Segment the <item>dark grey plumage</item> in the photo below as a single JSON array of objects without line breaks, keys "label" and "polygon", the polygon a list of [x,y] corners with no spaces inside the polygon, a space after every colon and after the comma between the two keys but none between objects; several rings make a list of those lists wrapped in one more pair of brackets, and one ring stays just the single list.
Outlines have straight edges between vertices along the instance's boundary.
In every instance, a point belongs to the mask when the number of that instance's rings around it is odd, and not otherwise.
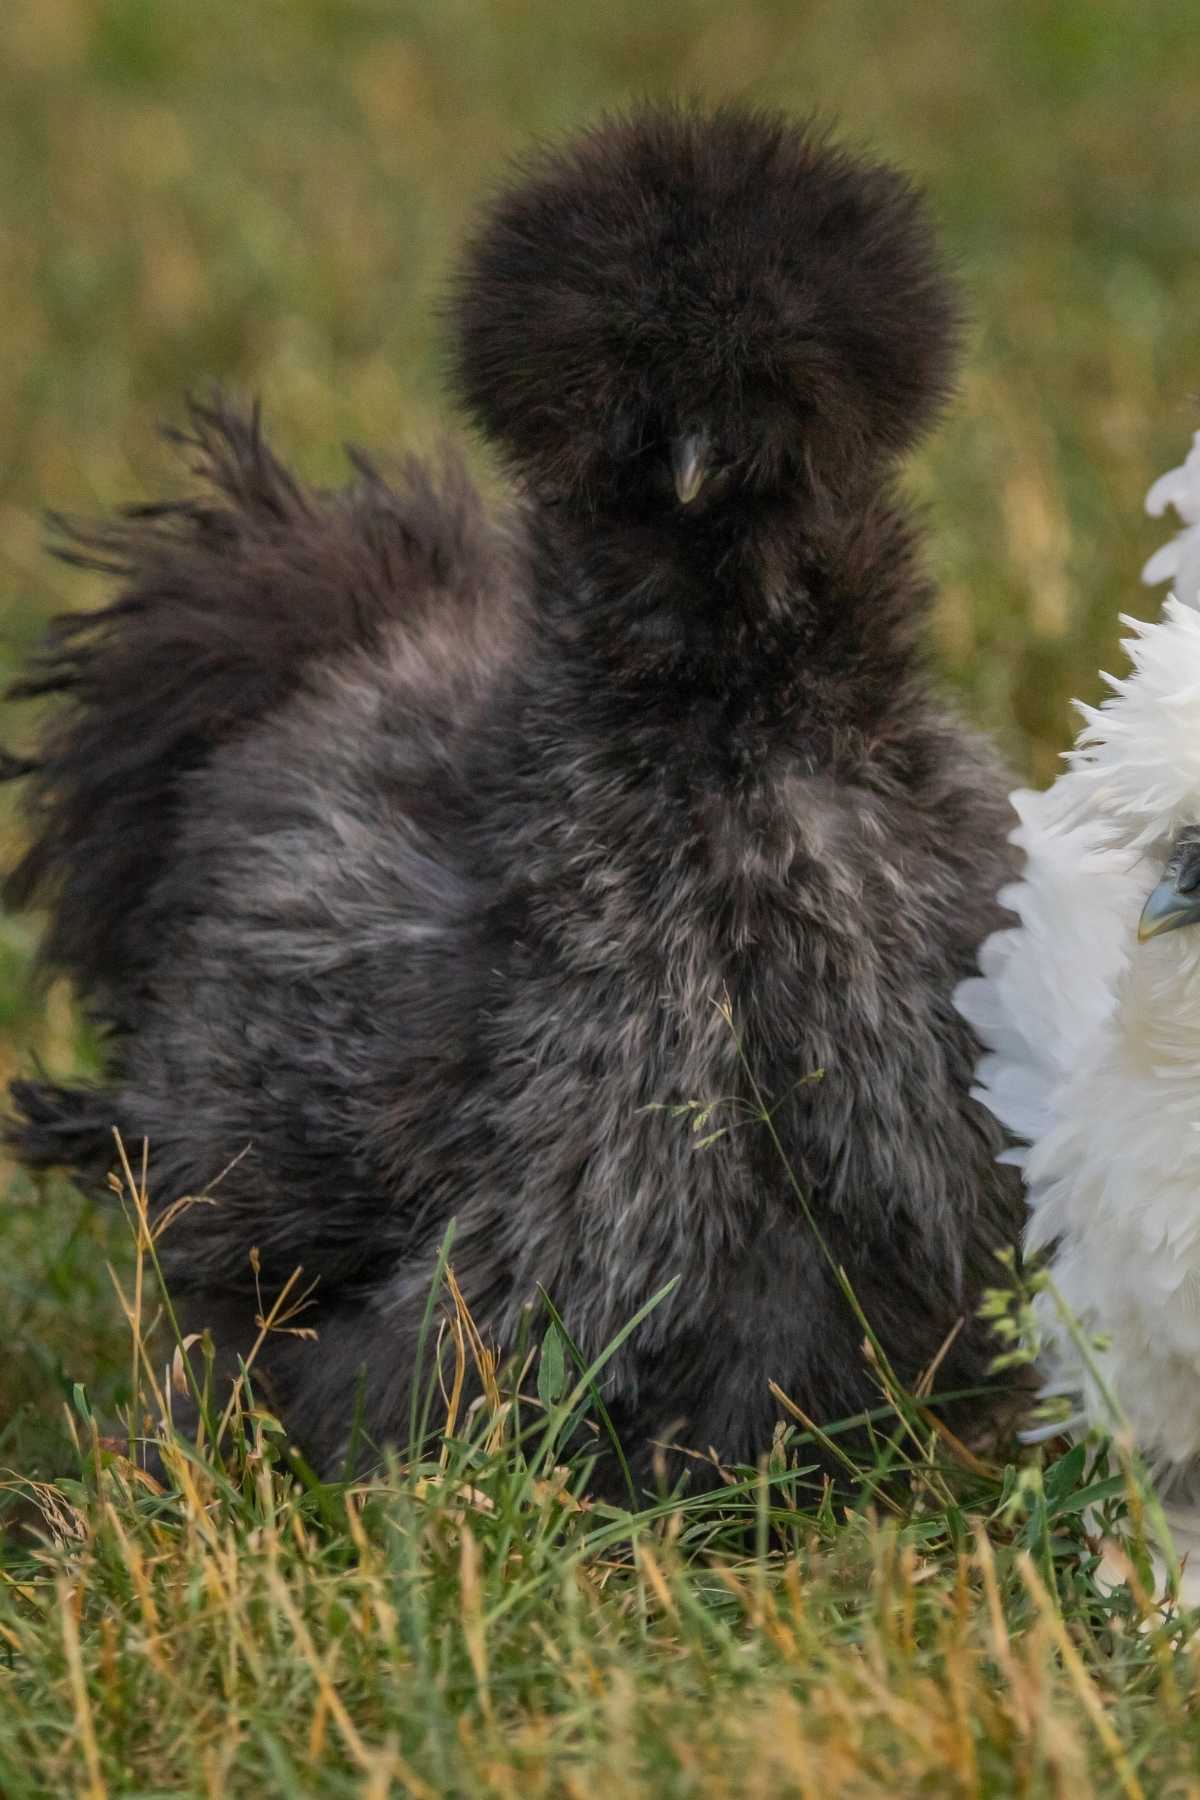
[{"label": "dark grey plumage", "polygon": [[[597,1353],[671,1275],[680,1283],[609,1365],[605,1398],[640,1477],[662,1436],[742,1461],[767,1447],[776,1415],[768,1378],[827,1420],[877,1400],[854,1323],[767,1132],[729,1106],[750,1093],[723,995],[793,1171],[897,1367],[912,1379],[964,1319],[939,1375],[948,1389],[982,1381],[989,1348],[972,1312],[994,1248],[1014,1236],[1021,1204],[990,1119],[967,1097],[976,1048],[950,997],[1000,916],[993,897],[1007,872],[1005,784],[990,755],[933,697],[917,645],[930,592],[892,479],[897,456],[930,421],[950,379],[956,311],[920,202],[900,175],[855,159],[788,121],[731,109],[713,116],[647,109],[540,156],[481,219],[451,310],[459,391],[511,464],[520,492],[507,514],[489,518],[461,468],[409,466],[392,486],[363,461],[343,494],[307,491],[274,460],[254,419],[197,409],[189,438],[197,496],[73,534],[71,554],[109,569],[120,591],[108,610],[61,620],[21,692],[59,697],[27,785],[31,846],[9,894],[48,904],[47,962],[70,973],[108,1035],[108,1075],[99,1090],[17,1083],[12,1137],[30,1164],[66,1162],[98,1184],[111,1159],[111,1125],[151,1144],[156,1204],[221,1183],[162,1240],[189,1317],[240,1349],[252,1333],[251,1245],[260,1248],[267,1289],[301,1263],[317,1286],[319,1344],[272,1340],[265,1371],[294,1431],[320,1467],[339,1458],[365,1366],[367,1428],[377,1441],[405,1437],[416,1333],[447,1220],[457,1218],[454,1267],[485,1339],[512,1346],[525,1304],[547,1289],[585,1353]],[[707,1146],[672,1108],[715,1105]]]}]

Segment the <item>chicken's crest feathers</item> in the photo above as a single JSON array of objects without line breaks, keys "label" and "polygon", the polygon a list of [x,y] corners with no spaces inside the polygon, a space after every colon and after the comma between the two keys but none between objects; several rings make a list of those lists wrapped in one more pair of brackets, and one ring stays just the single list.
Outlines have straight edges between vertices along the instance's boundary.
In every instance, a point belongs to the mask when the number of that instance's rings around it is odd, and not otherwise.
[{"label": "chicken's crest feathers", "polygon": [[605,120],[567,145],[546,148],[483,216],[469,249],[452,308],[457,384],[472,415],[542,495],[597,507],[644,494],[648,466],[665,441],[702,417],[751,490],[768,493],[804,477],[835,486],[910,444],[932,419],[948,391],[957,347],[959,302],[938,254],[924,202],[904,175],[834,146],[821,128],[733,105],[711,114],[657,105]]},{"label": "chicken's crest feathers", "polygon": [[1200,611],[1170,595],[1157,622],[1141,622],[1123,645],[1134,673],[1119,682],[1098,707],[1081,708],[1084,723],[1068,759],[1082,810],[1108,825],[1112,842],[1138,854],[1164,848],[1179,827],[1200,821],[1200,737],[1195,726],[1200,697]]},{"label": "chicken's crest feathers", "polygon": [[1196,432],[1190,450],[1183,463],[1159,478],[1148,491],[1145,502],[1146,512],[1153,517],[1162,517],[1169,505],[1179,515],[1184,527],[1148,560],[1142,571],[1142,581],[1151,586],[1170,579],[1177,597],[1189,605],[1200,605],[1200,432]]}]

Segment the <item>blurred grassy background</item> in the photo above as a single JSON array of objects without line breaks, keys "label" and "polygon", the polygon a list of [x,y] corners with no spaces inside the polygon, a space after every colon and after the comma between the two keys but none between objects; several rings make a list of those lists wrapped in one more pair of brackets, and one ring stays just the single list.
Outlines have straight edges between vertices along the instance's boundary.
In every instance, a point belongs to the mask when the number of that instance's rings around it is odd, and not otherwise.
[{"label": "blurred grassy background", "polygon": [[[1141,560],[1164,534],[1140,515],[1149,479],[1179,459],[1197,418],[1200,383],[1200,191],[1195,150],[1200,88],[1195,21],[1172,0],[630,0],[104,0],[1,0],[0,50],[0,677],[12,671],[51,608],[87,599],[87,586],[41,556],[42,509],[95,510],[161,489],[167,464],[153,427],[211,378],[261,395],[278,444],[315,478],[337,478],[346,437],[386,448],[428,439],[443,421],[434,306],[468,208],[533,132],[560,129],[637,94],[742,95],[796,109],[822,107],[926,181],[970,290],[976,324],[961,400],[915,474],[931,518],[942,596],[936,625],[942,662],[975,717],[1000,734],[1016,767],[1046,781],[1070,729],[1068,697],[1096,695],[1098,666],[1115,664],[1116,613],[1158,604],[1136,584]],[[58,1187],[38,1197],[19,1179],[0,1218],[0,1453],[25,1452],[69,1375],[89,1374],[122,1344],[101,1268],[111,1229]],[[0,920],[0,1078],[35,1054],[59,1068],[77,1053],[68,1001],[33,997],[22,979],[32,933],[26,920]]]}]

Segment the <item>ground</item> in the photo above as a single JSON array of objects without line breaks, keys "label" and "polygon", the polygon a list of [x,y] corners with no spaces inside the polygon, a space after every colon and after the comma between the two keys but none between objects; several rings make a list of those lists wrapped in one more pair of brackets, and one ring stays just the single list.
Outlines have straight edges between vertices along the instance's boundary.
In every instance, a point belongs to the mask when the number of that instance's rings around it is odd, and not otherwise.
[{"label": "ground", "polygon": [[[941,586],[934,648],[967,713],[1000,736],[1018,773],[1047,781],[1070,731],[1069,697],[1096,698],[1099,668],[1116,666],[1117,612],[1152,609],[1136,573],[1163,533],[1139,511],[1151,477],[1178,461],[1200,412],[1200,231],[1194,133],[1200,95],[1193,20],[1174,0],[995,0],[608,0],[261,0],[5,0],[0,28],[0,676],[14,669],[50,609],[87,602],[88,584],[41,556],[43,510],[89,511],[160,488],[166,463],[153,429],[212,379],[261,396],[278,441],[310,476],[336,478],[346,438],[384,448],[431,442],[448,423],[441,403],[435,303],[468,207],[525,139],[641,93],[734,94],[832,114],[925,180],[971,294],[973,325],[962,397],[915,470]],[[908,1470],[853,1511],[764,1473],[714,1507],[641,1519],[598,1518],[563,1499],[551,1441],[521,1458],[500,1398],[436,1464],[395,1470],[370,1498],[269,1473],[270,1422],[250,1420],[239,1485],[181,1464],[182,1503],[163,1506],[105,1450],[59,1498],[55,1547],[39,1551],[27,1492],[0,1556],[0,1792],[156,1792],[790,1794],[1200,1792],[1197,1676],[1189,1630],[1096,1591],[1083,1527],[1088,1503],[1127,1487],[1074,1452],[975,1463],[938,1439],[905,1400],[892,1460]],[[0,1170],[0,1463],[23,1477],[81,1469],[67,1423],[82,1444],[145,1384],[105,1263],[129,1286],[135,1263],[126,1221]],[[0,1077],[39,1058],[53,1071],[88,1065],[68,995],[27,985],[32,924],[0,916]]]}]

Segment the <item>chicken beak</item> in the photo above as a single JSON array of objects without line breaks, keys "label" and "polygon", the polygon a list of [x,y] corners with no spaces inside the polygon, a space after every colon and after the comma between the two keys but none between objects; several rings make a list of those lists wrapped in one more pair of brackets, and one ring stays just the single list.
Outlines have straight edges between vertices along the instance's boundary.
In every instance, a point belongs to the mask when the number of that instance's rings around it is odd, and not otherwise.
[{"label": "chicken beak", "polygon": [[709,472],[707,457],[709,449],[707,438],[702,433],[688,433],[674,439],[670,449],[670,462],[676,493],[681,506],[686,507],[692,504],[701,492]]},{"label": "chicken beak", "polygon": [[1138,941],[1143,943],[1166,932],[1200,921],[1200,890],[1183,892],[1178,885],[1179,870],[1171,868],[1147,898],[1138,925]]}]

